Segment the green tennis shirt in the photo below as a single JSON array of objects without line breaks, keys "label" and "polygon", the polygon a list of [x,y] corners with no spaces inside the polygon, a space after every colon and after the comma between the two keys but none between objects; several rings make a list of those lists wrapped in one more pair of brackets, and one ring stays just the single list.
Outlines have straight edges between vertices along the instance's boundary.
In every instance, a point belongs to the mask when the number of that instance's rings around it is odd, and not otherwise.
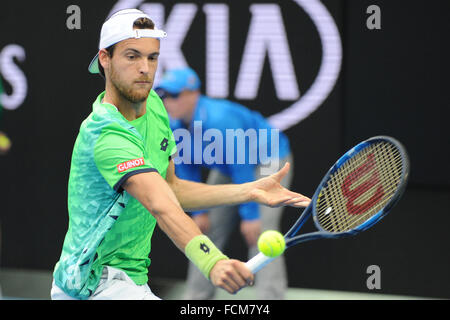
[{"label": "green tennis shirt", "polygon": [[138,286],[148,282],[147,272],[150,264],[151,238],[156,222],[155,218],[135,199],[122,188],[123,184],[130,176],[145,172],[157,172],[165,179],[170,157],[176,150],[176,144],[170,127],[167,113],[162,102],[152,89],[146,102],[146,114],[133,121],[126,120],[114,105],[102,103],[105,92],[101,93],[93,104],[93,111],[82,124],[73,150],[68,187],[68,200],[69,224],[60,259],[54,268],[54,283],[70,296],[80,299],[87,299],[96,289],[104,266],[111,266],[125,271]]}]

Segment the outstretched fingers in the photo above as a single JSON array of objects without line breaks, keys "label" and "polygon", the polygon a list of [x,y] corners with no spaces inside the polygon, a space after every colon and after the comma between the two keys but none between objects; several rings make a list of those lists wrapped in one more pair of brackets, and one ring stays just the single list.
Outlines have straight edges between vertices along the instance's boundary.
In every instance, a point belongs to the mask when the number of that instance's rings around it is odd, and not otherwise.
[{"label": "outstretched fingers", "polygon": [[281,169],[277,172],[272,175],[275,180],[279,182],[281,182],[284,177],[286,176],[289,171],[290,167],[290,163],[288,162],[286,162],[282,169]]}]

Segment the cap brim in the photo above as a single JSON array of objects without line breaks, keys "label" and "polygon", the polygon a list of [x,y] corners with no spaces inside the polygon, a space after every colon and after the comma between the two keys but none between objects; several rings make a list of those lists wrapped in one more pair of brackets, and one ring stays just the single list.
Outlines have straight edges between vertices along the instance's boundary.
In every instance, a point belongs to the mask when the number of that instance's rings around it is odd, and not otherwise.
[{"label": "cap brim", "polygon": [[99,74],[100,72],[98,62],[99,64],[98,59],[99,54],[98,52],[91,62],[88,68],[89,72],[93,74]]}]

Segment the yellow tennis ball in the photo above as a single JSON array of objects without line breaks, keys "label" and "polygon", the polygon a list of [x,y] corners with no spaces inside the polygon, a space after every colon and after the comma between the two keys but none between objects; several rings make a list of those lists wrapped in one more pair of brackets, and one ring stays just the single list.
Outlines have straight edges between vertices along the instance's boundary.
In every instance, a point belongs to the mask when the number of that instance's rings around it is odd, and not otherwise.
[{"label": "yellow tennis ball", "polygon": [[272,258],[276,257],[280,255],[284,252],[286,246],[284,236],[279,232],[275,230],[267,230],[261,234],[258,240],[258,248],[264,255]]},{"label": "yellow tennis ball", "polygon": [[2,134],[0,134],[0,147],[1,149],[5,149],[9,148],[11,143],[9,139],[6,135]]}]

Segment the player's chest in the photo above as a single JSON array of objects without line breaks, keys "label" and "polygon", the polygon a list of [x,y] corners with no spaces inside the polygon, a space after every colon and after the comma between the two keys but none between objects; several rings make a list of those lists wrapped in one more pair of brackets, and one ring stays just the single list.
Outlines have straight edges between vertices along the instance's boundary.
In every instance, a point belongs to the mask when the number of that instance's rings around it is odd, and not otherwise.
[{"label": "player's chest", "polygon": [[165,175],[165,172],[167,168],[171,149],[170,143],[171,139],[171,132],[167,126],[159,125],[155,122],[161,120],[150,117],[148,118],[145,128],[141,128],[141,134],[143,139],[144,149],[144,155],[153,162],[152,163],[160,173]]}]

